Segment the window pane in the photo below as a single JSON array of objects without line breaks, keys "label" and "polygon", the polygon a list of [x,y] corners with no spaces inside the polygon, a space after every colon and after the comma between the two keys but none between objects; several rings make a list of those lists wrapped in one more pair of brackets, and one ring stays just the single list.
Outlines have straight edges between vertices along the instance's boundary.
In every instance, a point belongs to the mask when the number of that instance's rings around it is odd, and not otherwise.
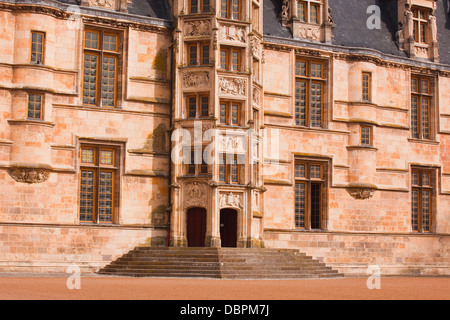
[{"label": "window pane", "polygon": [[102,76],[102,106],[113,107],[115,106],[115,94],[116,72],[116,57],[105,56],[103,57]]},{"label": "window pane", "polygon": [[364,145],[370,145],[370,128],[368,127],[362,127],[361,130],[361,144]]},{"label": "window pane", "polygon": [[315,77],[320,78],[322,77],[322,65],[317,63],[311,63],[311,77]]},{"label": "window pane", "polygon": [[239,125],[239,105],[233,104],[232,107],[231,117],[232,125]]},{"label": "window pane", "polygon": [[104,35],[103,40],[103,50],[116,52],[117,50],[117,36],[115,35]]},{"label": "window pane", "polygon": [[412,191],[412,230],[414,231],[418,231],[418,221],[419,203],[419,194],[418,190],[414,189]]},{"label": "window pane", "polygon": [[320,211],[321,205],[320,201],[321,197],[321,188],[320,184],[314,183],[315,184],[311,184],[311,229],[320,229]]},{"label": "window pane", "polygon": [[42,118],[42,95],[30,94],[28,96],[28,100],[27,115],[28,119],[32,119],[39,120]]},{"label": "window pane", "polygon": [[297,76],[307,76],[307,63],[304,61],[296,61],[296,68],[295,72]]},{"label": "window pane", "polygon": [[423,139],[430,139],[430,99],[428,98],[423,98],[422,101],[422,133]]},{"label": "window pane", "polygon": [[301,1],[298,2],[297,10],[298,20],[299,18],[300,22],[307,22],[306,19],[307,5],[305,2]]},{"label": "window pane", "polygon": [[86,31],[85,34],[85,48],[92,49],[99,49],[99,33],[95,32]]},{"label": "window pane", "polygon": [[112,222],[113,204],[113,172],[105,171],[100,171],[99,184],[99,199],[98,203],[99,211],[99,216],[98,218],[99,222]]},{"label": "window pane", "polygon": [[190,0],[190,13],[197,13],[198,11],[198,0]]},{"label": "window pane", "polygon": [[31,63],[42,63],[44,39],[44,35],[45,34],[41,33],[32,32],[32,36],[31,55]]},{"label": "window pane", "polygon": [[203,45],[202,48],[202,64],[209,64],[209,45]]},{"label": "window pane", "polygon": [[411,103],[411,123],[412,137],[415,138],[419,138],[418,129],[418,100],[416,96],[412,96]]},{"label": "window pane", "polygon": [[304,228],[305,226],[306,201],[306,184],[304,183],[296,183],[295,186],[295,227],[300,228]]},{"label": "window pane", "polygon": [[96,104],[97,88],[98,60],[98,56],[93,54],[86,53],[84,56],[83,91],[83,104],[94,105]]},{"label": "window pane", "polygon": [[220,64],[222,69],[227,69],[227,51],[222,49],[220,53]]},{"label": "window pane", "polygon": [[322,85],[319,83],[311,83],[311,127],[321,127],[322,123],[321,124],[322,108]]},{"label": "window pane", "polygon": [[295,164],[295,177],[298,178],[306,178],[306,165],[304,164]]},{"label": "window pane", "polygon": [[195,45],[191,45],[189,48],[189,65],[196,65],[197,63],[197,46]]},{"label": "window pane", "polygon": [[310,176],[311,178],[320,179],[321,177],[321,166],[319,165],[311,165],[310,168]]},{"label": "window pane", "polygon": [[240,0],[231,0],[232,2],[232,19],[238,20],[239,18],[240,20]]},{"label": "window pane", "polygon": [[310,23],[315,23],[315,24],[319,23],[319,6],[316,4],[310,4],[311,15],[310,19]]},{"label": "window pane", "polygon": [[369,101],[370,99],[370,75],[367,73],[363,73],[362,88],[362,97],[363,101]]},{"label": "window pane", "polygon": [[209,98],[207,97],[201,97],[201,113],[202,117],[206,117],[209,116]]},{"label": "window pane", "polygon": [[191,118],[195,118],[196,116],[196,97],[189,97],[188,100],[188,117]]},{"label": "window pane", "polygon": [[81,162],[87,164],[95,164],[95,151],[96,150],[92,149],[83,148],[81,151]]},{"label": "window pane", "polygon": [[423,190],[422,195],[422,229],[425,233],[426,232],[430,231],[430,211],[431,213],[430,207],[430,203],[431,199],[429,190]]},{"label": "window pane", "polygon": [[239,181],[239,169],[238,162],[236,158],[234,158],[232,159],[231,168],[231,182],[234,183],[238,183]]},{"label": "window pane", "polygon": [[222,104],[224,103],[220,104],[220,123],[225,124],[227,123],[227,104]]},{"label": "window pane", "polygon": [[295,96],[295,115],[296,125],[306,126],[306,102],[307,86],[306,81],[296,81]]},{"label": "window pane", "polygon": [[228,1],[231,1],[229,0],[221,0],[221,17],[224,18],[228,18]]},{"label": "window pane", "polygon": [[81,170],[80,189],[80,221],[85,222],[92,222],[94,213],[94,188],[95,174],[93,170]]},{"label": "window pane", "polygon": [[210,12],[210,0],[203,0],[203,5],[202,12],[206,12],[204,13]]},{"label": "window pane", "polygon": [[235,71],[239,71],[240,61],[240,53],[237,51],[233,50],[232,53],[232,70]]},{"label": "window pane", "polygon": [[114,151],[112,150],[101,150],[100,153],[100,164],[109,165],[114,165]]}]

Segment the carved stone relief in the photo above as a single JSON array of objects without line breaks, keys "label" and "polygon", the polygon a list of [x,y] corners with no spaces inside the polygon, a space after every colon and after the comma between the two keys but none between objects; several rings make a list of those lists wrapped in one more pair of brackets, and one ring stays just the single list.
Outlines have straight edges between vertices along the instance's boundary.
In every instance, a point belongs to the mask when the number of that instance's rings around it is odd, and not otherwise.
[{"label": "carved stone relief", "polygon": [[347,188],[347,192],[354,198],[358,200],[365,200],[369,199],[373,197],[376,190],[376,188],[367,186],[368,187],[362,186],[350,186],[348,187]]},{"label": "carved stone relief", "polygon": [[243,153],[245,152],[244,143],[245,145],[244,137],[242,136],[224,135],[220,135],[219,137],[219,141],[218,146],[220,151],[224,151],[230,153]]},{"label": "carved stone relief", "polygon": [[243,27],[231,25],[230,26],[226,25],[222,25],[220,28],[220,37],[222,41],[235,41],[243,43],[246,43],[246,35],[245,28]]},{"label": "carved stone relief", "polygon": [[252,97],[253,101],[253,105],[258,106],[260,106],[260,102],[261,90],[257,87],[253,87]]},{"label": "carved stone relief", "polygon": [[320,26],[312,26],[300,25],[299,28],[299,37],[303,39],[313,40],[320,41]]},{"label": "carved stone relief", "polygon": [[219,209],[231,207],[232,208],[243,208],[242,204],[243,202],[242,197],[242,193],[237,193],[229,192],[225,193],[220,193],[219,196]]},{"label": "carved stone relief", "polygon": [[185,193],[184,198],[184,203],[183,203],[185,208],[190,207],[206,207],[207,205],[207,188],[206,184],[197,182],[193,182],[186,185]]},{"label": "carved stone relief", "polygon": [[36,183],[40,183],[44,182],[49,179],[50,172],[47,170],[36,168],[13,168],[8,170],[9,175],[16,181],[19,182],[31,184]]},{"label": "carved stone relief", "polygon": [[261,46],[261,42],[257,37],[253,36],[250,39],[250,46],[252,55],[257,58],[261,58],[261,53],[262,51]]},{"label": "carved stone relief", "polygon": [[283,26],[287,26],[289,19],[289,1],[287,0],[283,0],[282,3],[282,8],[280,16],[280,19]]},{"label": "carved stone relief", "polygon": [[210,83],[210,77],[209,72],[205,71],[200,71],[198,72],[187,72],[183,73],[182,78],[183,87],[186,88],[209,87]]},{"label": "carved stone relief", "polygon": [[233,78],[224,77],[220,77],[219,80],[219,90],[220,94],[224,94],[239,95],[244,96],[246,93],[246,88],[247,82],[245,79]]},{"label": "carved stone relief", "polygon": [[195,21],[191,21],[185,22],[184,26],[185,34],[186,37],[191,37],[210,36],[211,34],[211,24],[209,20],[197,20]]},{"label": "carved stone relief", "polygon": [[115,4],[116,4],[115,0],[89,0],[89,5],[92,6],[102,7],[110,9],[115,9]]}]

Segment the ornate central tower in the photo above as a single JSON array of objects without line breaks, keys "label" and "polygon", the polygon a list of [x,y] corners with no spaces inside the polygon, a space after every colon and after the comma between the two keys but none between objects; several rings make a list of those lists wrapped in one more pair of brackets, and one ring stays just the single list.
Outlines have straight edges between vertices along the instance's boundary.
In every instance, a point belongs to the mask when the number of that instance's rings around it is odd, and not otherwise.
[{"label": "ornate central tower", "polygon": [[262,0],[175,0],[172,6],[176,26],[174,32],[174,80],[172,144],[171,225],[170,246],[253,247],[262,246],[263,215],[262,200],[263,187],[262,170],[262,152],[261,127],[263,112],[262,64],[264,59],[262,51]]}]

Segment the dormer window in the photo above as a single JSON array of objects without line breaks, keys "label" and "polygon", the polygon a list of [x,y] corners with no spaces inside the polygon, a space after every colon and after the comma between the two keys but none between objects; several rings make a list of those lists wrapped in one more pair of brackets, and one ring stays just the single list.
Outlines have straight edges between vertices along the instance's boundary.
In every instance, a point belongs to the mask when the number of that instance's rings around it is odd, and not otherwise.
[{"label": "dormer window", "polygon": [[414,6],[412,10],[413,14],[413,31],[415,42],[420,43],[427,44],[428,38],[427,34],[429,14],[429,10],[424,8],[415,7]]},{"label": "dormer window", "polygon": [[297,6],[297,16],[300,21],[300,22],[304,23],[319,24],[320,22],[320,1],[314,0],[310,0],[308,1],[298,1]]}]

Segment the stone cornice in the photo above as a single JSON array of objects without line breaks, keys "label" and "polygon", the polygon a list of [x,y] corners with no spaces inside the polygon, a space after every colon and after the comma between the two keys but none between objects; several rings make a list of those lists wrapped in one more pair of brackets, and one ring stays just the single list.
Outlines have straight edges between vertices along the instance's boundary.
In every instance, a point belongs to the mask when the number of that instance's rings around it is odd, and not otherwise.
[{"label": "stone cornice", "polygon": [[0,10],[16,12],[43,14],[51,16],[60,19],[68,19],[77,14],[81,16],[82,20],[86,23],[104,24],[111,27],[122,28],[130,28],[138,30],[159,33],[168,33],[171,26],[170,21],[156,18],[134,15],[121,12],[103,10],[92,7],[89,8],[72,5],[64,4],[57,1],[48,0],[40,1],[22,0],[10,1],[0,0]]},{"label": "stone cornice", "polygon": [[288,39],[266,35],[263,42],[264,48],[274,50],[288,52],[293,51],[297,54],[302,54],[317,57],[328,57],[340,60],[345,60],[349,62],[368,62],[373,63],[379,66],[386,67],[399,68],[405,70],[410,70],[415,73],[425,73],[429,75],[437,75],[445,77],[450,77],[450,66],[421,60],[416,60],[405,57],[396,56],[383,53],[377,50],[368,48],[345,47],[321,43],[314,43],[307,41],[292,39]]}]

